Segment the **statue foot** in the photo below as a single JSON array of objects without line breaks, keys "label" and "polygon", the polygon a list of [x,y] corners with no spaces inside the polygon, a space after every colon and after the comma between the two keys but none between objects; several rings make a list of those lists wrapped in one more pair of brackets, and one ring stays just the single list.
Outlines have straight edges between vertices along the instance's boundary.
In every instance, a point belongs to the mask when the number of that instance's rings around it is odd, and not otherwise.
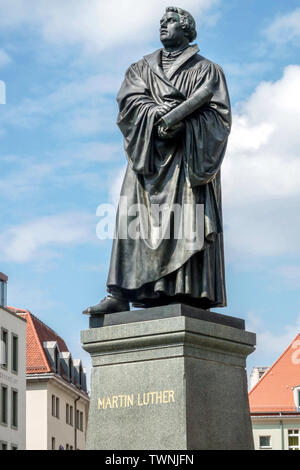
[{"label": "statue foot", "polygon": [[129,301],[117,299],[116,297],[111,296],[107,296],[100,302],[96,305],[88,308],[83,311],[83,314],[92,315],[98,315],[111,313],[115,313],[125,311],[129,311],[130,309]]}]

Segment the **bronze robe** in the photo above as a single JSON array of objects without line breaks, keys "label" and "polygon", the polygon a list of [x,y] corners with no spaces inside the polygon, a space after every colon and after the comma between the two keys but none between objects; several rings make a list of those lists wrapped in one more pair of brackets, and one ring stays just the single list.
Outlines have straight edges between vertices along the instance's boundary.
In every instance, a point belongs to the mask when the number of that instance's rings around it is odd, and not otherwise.
[{"label": "bronze robe", "polygon": [[[126,298],[130,301],[144,303],[150,306],[179,301],[205,308],[226,305],[221,195],[220,168],[225,152],[231,125],[230,103],[225,78],[221,68],[198,54],[199,50],[196,45],[186,48],[165,75],[161,66],[161,48],[129,67],[117,98],[119,106],[118,124],[124,137],[128,165],[120,195],[127,198],[128,209],[135,204],[143,204],[147,209],[152,204],[181,205],[183,214],[187,203],[194,209],[198,203],[204,206],[203,228],[204,244],[192,248],[185,238],[166,237],[157,242],[155,228],[157,222],[147,214],[146,237],[124,237],[124,222],[127,227],[133,220],[138,221],[142,229],[146,218],[136,214],[124,215],[119,206],[107,285],[108,293]],[[158,139],[156,124],[156,107],[166,102],[181,103],[204,85],[214,94],[209,103],[185,119],[185,132],[172,140]],[[192,230],[195,225],[196,211],[192,210],[185,222],[185,229]]]}]

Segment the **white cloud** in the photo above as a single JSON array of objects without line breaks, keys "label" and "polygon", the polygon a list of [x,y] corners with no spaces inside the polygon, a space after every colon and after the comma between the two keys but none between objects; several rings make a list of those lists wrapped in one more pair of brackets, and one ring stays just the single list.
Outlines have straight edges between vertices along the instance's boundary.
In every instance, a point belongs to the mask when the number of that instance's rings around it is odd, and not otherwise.
[{"label": "white cloud", "polygon": [[[117,116],[112,116],[114,109],[110,101],[106,98],[106,94],[116,94],[121,82],[121,77],[117,75],[97,74],[81,80],[60,84],[55,91],[44,94],[36,98],[26,98],[16,105],[8,104],[3,111],[0,118],[0,124],[4,128],[8,126],[15,126],[29,129],[39,125],[53,115],[60,117],[57,127],[63,128],[64,134],[71,132],[77,133],[79,131],[84,134],[93,133],[98,130],[107,126],[106,121],[112,122]],[[69,131],[69,124],[72,126]],[[70,114],[63,114],[67,112]]]},{"label": "white cloud", "polygon": [[76,148],[73,150],[66,151],[64,155],[70,154],[72,160],[75,158],[79,159],[85,162],[103,162],[112,161],[117,159],[124,154],[125,157],[125,152],[123,148],[121,136],[120,137],[120,143],[106,143],[94,141],[83,143],[76,144]]},{"label": "white cloud", "polygon": [[12,61],[9,55],[2,49],[0,49],[0,68],[4,67],[10,64]]},{"label": "white cloud", "polygon": [[[0,0],[0,8],[3,13],[0,18],[0,26],[13,28],[25,24],[35,28],[40,32],[44,40],[60,45],[65,44],[81,44],[87,49],[103,50],[109,47],[138,41],[144,41],[152,37],[166,6],[169,6],[169,1],[163,0],[154,0],[147,2],[136,0],[112,0],[108,1],[104,0],[53,0],[27,0]],[[218,3],[218,0],[182,0],[180,6],[190,10],[194,15],[202,14]]]},{"label": "white cloud", "polygon": [[52,131],[61,138],[77,136],[75,138],[95,135],[101,132],[108,132],[115,131],[117,128],[116,123],[117,111],[111,102],[99,104],[97,108],[89,102],[80,107],[70,109],[65,113],[61,115],[61,119],[51,126]]},{"label": "white cloud", "polygon": [[248,95],[262,78],[272,69],[272,62],[266,61],[254,62],[223,62],[222,67],[225,73],[230,91],[231,98],[235,101],[239,99]]},{"label": "white cloud", "polygon": [[250,75],[251,77],[256,76],[259,74],[264,73],[270,69],[271,65],[269,62],[243,62],[233,63],[235,62],[227,63],[222,63],[222,67],[226,73],[240,78],[247,79]]},{"label": "white cloud", "polygon": [[[125,165],[119,169],[115,175],[112,182],[111,187],[109,194],[110,199],[116,208],[118,205],[119,199],[120,197],[120,193],[125,174],[127,166],[128,165]],[[125,155],[125,150],[124,153]]]},{"label": "white cloud", "polygon": [[[0,27],[26,31],[25,27],[30,27],[31,31],[38,32],[46,42],[55,43],[55,50],[64,45],[78,45],[98,53],[92,69],[99,68],[105,62],[104,67],[113,68],[115,72],[97,74],[69,83],[55,84],[56,90],[36,97],[27,97],[16,104],[8,103],[0,116],[0,135],[10,126],[32,129],[44,123],[55,114],[55,122],[51,123],[49,130],[60,136],[72,137],[76,135],[86,136],[110,129],[115,125],[117,107],[112,106],[106,95],[116,95],[124,75],[125,65],[118,68],[116,64],[123,63],[124,57],[120,57],[117,45],[122,46],[122,51],[128,51],[127,45],[134,45],[138,37],[139,45],[135,48],[139,52],[140,44],[157,37],[159,20],[168,1],[154,0],[150,2],[141,2],[137,0],[116,1],[86,0],[32,0],[0,0],[0,10],[6,13],[0,16]],[[221,0],[183,0],[181,6],[189,9],[196,15],[200,14],[201,21],[206,21],[212,6],[218,4]],[[108,52],[103,51],[112,46],[115,54],[112,58]],[[138,52],[137,57],[143,55]]]},{"label": "white cloud", "polygon": [[[252,261],[256,258],[266,261],[266,257],[271,257],[283,255],[291,255],[296,256],[300,254],[299,239],[300,222],[299,207],[299,200],[293,207],[289,207],[289,203],[273,204],[262,200],[252,204],[246,204],[226,210],[226,204],[224,217],[225,221],[225,239],[227,246],[226,255],[229,260],[236,262],[240,265],[245,263],[244,259],[250,258]],[[243,193],[240,193],[240,197],[243,198]]]},{"label": "white cloud", "polygon": [[298,236],[300,228],[299,202],[300,192],[300,134],[299,130],[300,114],[300,66],[287,66],[281,79],[275,82],[262,82],[248,99],[236,107],[233,114],[233,127],[223,168],[223,182],[225,234],[231,252],[248,255],[273,255],[300,251]]},{"label": "white cloud", "polygon": [[269,26],[265,31],[265,35],[269,41],[277,45],[284,45],[290,43],[297,45],[300,45],[300,8],[296,8],[295,10],[289,13],[282,15],[277,16],[273,22]]},{"label": "white cloud", "polygon": [[95,221],[93,217],[84,213],[65,213],[65,214],[43,217],[26,223],[10,227],[0,233],[0,257],[8,261],[19,263],[30,262],[34,261],[39,262],[40,258],[52,258],[58,256],[60,248],[67,249],[72,245],[88,243],[96,239],[95,230]]},{"label": "white cloud", "polygon": [[50,297],[49,293],[43,289],[41,285],[37,285],[37,283],[31,284],[31,282],[23,278],[21,282],[17,282],[15,279],[10,281],[8,292],[8,305],[14,307],[30,310],[33,314],[37,314],[42,321],[46,319],[45,313],[50,310],[55,311],[59,308],[61,309],[62,305],[55,299]]},{"label": "white cloud", "polygon": [[53,175],[55,165],[47,163],[32,163],[26,162],[25,167],[18,162],[19,169],[3,177],[0,188],[0,193],[2,198],[14,200],[24,196],[26,194],[34,192],[40,189],[47,179]]},{"label": "white cloud", "polygon": [[268,326],[264,323],[256,313],[250,312],[247,316],[247,330],[256,332],[257,338],[257,345],[255,355],[257,364],[271,366],[270,359],[274,361],[280,356],[293,340],[300,331],[300,315],[296,318],[293,324],[286,324],[281,327],[279,332],[271,331]]},{"label": "white cloud", "polygon": [[[0,156],[0,164],[2,171],[2,177],[0,188],[1,203],[7,207],[7,200],[10,204],[21,199],[38,195],[40,197],[50,189],[56,188],[60,191],[67,187],[80,187],[85,190],[98,192],[107,182],[103,173],[103,169],[100,164],[125,159],[125,152],[123,148],[121,136],[119,143],[108,142],[106,143],[94,141],[84,142],[76,142],[58,151],[52,152],[46,152],[37,159],[25,154],[21,156],[8,155]],[[95,163],[98,165],[98,170],[93,170],[89,167]],[[113,180],[109,185],[110,189],[115,183],[116,179],[114,175]]]}]

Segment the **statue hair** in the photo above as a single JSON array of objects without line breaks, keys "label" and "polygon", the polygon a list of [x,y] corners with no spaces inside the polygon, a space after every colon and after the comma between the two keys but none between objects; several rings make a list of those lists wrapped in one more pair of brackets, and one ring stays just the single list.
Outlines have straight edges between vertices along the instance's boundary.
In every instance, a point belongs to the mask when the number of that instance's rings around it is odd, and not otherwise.
[{"label": "statue hair", "polygon": [[171,6],[166,8],[166,13],[169,12],[174,12],[178,14],[180,19],[180,23],[183,29],[184,29],[189,40],[191,42],[195,40],[197,36],[196,25],[196,23],[193,17],[190,13],[185,10],[181,8]]}]

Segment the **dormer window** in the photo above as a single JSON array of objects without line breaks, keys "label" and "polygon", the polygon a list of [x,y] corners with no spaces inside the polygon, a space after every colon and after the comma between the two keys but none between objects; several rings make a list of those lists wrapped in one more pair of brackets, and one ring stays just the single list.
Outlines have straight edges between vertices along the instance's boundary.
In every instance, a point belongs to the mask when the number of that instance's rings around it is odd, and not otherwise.
[{"label": "dormer window", "polygon": [[79,372],[79,384],[82,389],[83,379],[83,371],[82,366],[80,363]]},{"label": "dormer window", "polygon": [[70,357],[69,364],[69,379],[72,383],[73,368],[73,362],[71,358]]},{"label": "dormer window", "polygon": [[297,411],[300,411],[300,385],[297,386],[293,388],[294,396],[294,400]]},{"label": "dormer window", "polygon": [[55,370],[59,375],[60,370],[59,369],[59,353],[58,348],[55,348],[55,353],[54,351],[55,356],[54,360],[55,364]]},{"label": "dormer window", "polygon": [[56,341],[47,341],[43,343],[43,346],[46,352],[49,361],[49,365],[51,365],[51,370],[60,375],[61,371],[61,354],[58,345]]},{"label": "dormer window", "polygon": [[0,274],[0,306],[5,307],[7,306],[7,281],[8,277],[1,273]]}]

